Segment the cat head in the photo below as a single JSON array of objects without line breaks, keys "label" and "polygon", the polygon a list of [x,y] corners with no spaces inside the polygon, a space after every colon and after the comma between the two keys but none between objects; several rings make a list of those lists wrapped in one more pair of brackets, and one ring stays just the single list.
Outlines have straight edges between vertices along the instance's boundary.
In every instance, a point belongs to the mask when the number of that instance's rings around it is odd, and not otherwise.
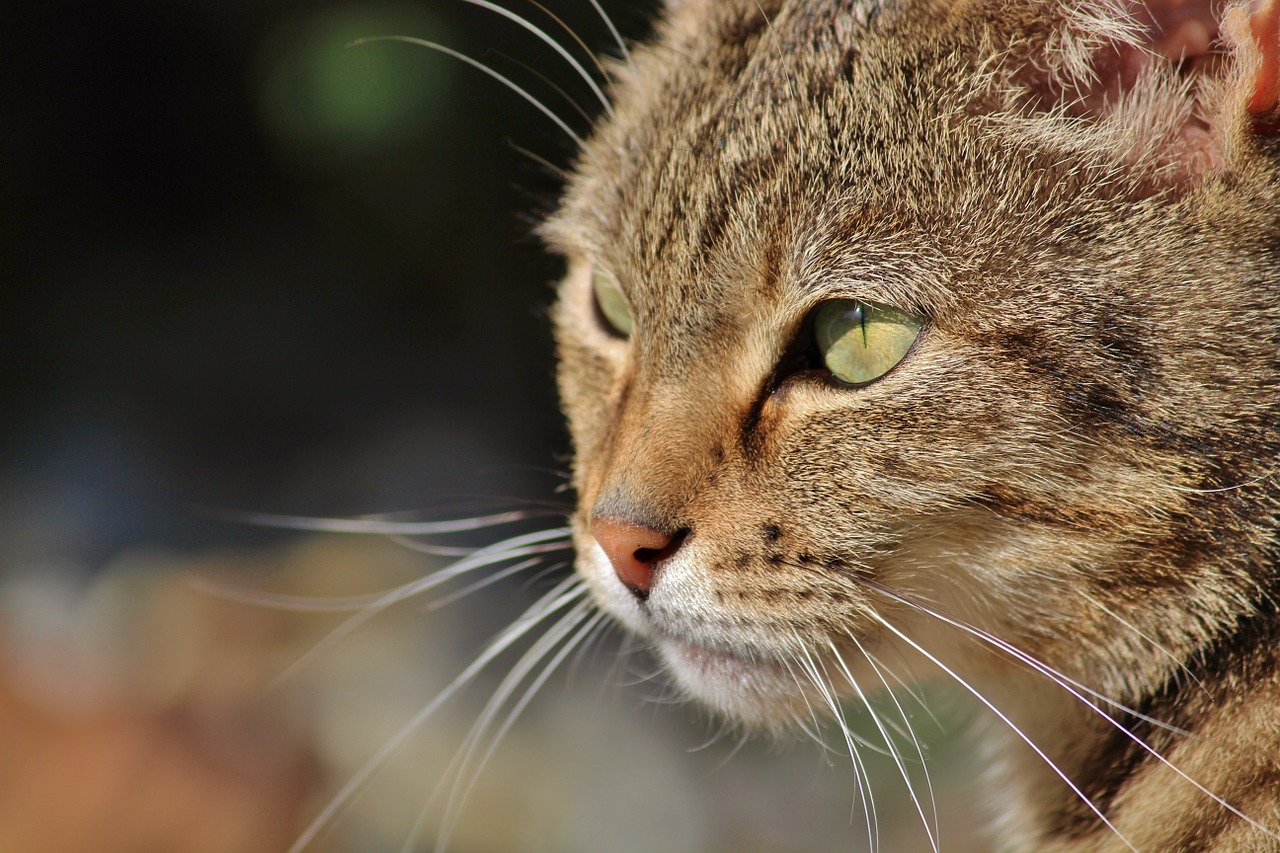
[{"label": "cat head", "polygon": [[670,6],[656,40],[617,68],[613,113],[584,144],[560,208],[543,232],[569,264],[555,310],[561,391],[575,450],[577,568],[604,609],[652,644],[685,691],[736,720],[769,726],[803,714],[823,681],[847,692],[885,648],[922,643],[949,666],[991,658],[946,628],[951,619],[999,637],[1072,677],[1089,676],[1119,697],[1166,678],[1170,666],[1116,619],[1179,653],[1194,649],[1266,591],[1274,514],[1276,352],[1277,149],[1266,82],[1275,49],[1259,47],[1250,8],[1201,3],[685,2]]}]

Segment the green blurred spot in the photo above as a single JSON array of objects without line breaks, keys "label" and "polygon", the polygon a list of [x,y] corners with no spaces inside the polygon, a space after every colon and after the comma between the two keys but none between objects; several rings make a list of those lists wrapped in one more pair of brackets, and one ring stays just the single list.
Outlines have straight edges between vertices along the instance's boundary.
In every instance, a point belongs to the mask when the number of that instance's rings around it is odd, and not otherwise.
[{"label": "green blurred spot", "polygon": [[401,150],[422,141],[442,119],[449,97],[453,71],[446,56],[401,42],[375,40],[353,45],[360,39],[405,35],[449,43],[451,34],[443,23],[420,8],[405,4],[353,4],[314,12],[283,24],[261,51],[258,99],[268,128],[283,143],[325,154],[361,156]]}]

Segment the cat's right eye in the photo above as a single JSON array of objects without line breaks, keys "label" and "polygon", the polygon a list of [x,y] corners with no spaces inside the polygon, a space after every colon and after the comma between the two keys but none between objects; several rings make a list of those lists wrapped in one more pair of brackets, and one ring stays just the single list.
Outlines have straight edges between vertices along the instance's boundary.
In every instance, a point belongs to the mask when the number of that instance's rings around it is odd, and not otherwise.
[{"label": "cat's right eye", "polygon": [[850,299],[836,299],[821,305],[813,315],[813,331],[816,344],[824,365],[834,378],[844,385],[861,386],[879,379],[903,359],[916,339],[923,324],[923,318],[890,306]]},{"label": "cat's right eye", "polygon": [[626,299],[615,279],[607,273],[597,270],[592,273],[592,287],[595,304],[599,314],[611,331],[624,338],[630,336],[633,325],[633,319]]}]

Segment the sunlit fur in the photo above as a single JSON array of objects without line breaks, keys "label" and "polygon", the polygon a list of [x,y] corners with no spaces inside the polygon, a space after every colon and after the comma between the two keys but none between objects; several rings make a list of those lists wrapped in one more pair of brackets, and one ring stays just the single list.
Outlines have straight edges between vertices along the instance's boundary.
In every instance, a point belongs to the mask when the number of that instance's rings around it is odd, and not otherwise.
[{"label": "sunlit fur", "polygon": [[[1280,151],[1270,118],[1246,112],[1259,62],[1245,6],[1185,5],[1215,25],[1209,53],[1165,42],[1185,4],[1108,2],[884,2],[685,0],[668,8],[655,41],[614,68],[613,109],[588,138],[546,238],[570,263],[555,312],[562,394],[575,447],[577,568],[598,604],[653,646],[685,693],[750,728],[797,726],[908,675],[953,677],[988,708],[999,774],[987,783],[1001,813],[994,832],[1009,850],[1064,851],[1280,850],[1280,619],[1276,619],[1277,399],[1280,350]],[[864,299],[921,313],[928,322],[908,356],[880,380],[855,390],[787,366],[805,317],[823,300]],[[666,532],[690,531],[642,602],[624,588],[586,528],[593,511]],[[591,303],[592,269],[607,270],[627,295],[635,325],[629,339],[610,332]]]}]

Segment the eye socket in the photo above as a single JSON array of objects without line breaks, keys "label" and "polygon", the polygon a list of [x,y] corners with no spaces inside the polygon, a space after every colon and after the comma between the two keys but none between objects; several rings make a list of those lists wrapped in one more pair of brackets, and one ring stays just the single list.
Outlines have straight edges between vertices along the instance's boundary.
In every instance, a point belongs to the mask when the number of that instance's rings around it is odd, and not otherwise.
[{"label": "eye socket", "polygon": [[923,318],[892,307],[858,300],[838,299],[822,304],[813,315],[813,328],[816,345],[825,366],[838,381],[846,385],[861,386],[879,379],[900,362],[914,343],[923,324]]},{"label": "eye socket", "polygon": [[615,280],[609,274],[597,270],[592,273],[592,285],[594,300],[599,313],[611,331],[623,337],[629,337],[633,326],[633,320],[625,297]]}]

